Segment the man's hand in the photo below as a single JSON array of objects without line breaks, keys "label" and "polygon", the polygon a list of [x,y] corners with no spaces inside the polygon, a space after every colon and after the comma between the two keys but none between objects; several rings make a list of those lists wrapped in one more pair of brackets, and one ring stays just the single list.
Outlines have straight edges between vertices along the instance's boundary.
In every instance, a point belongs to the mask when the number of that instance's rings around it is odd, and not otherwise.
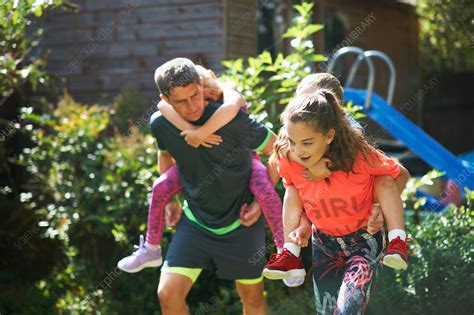
[{"label": "man's hand", "polygon": [[262,212],[260,206],[256,200],[255,200],[249,205],[245,204],[241,206],[240,216],[241,224],[247,227],[248,227],[254,224],[259,218]]},{"label": "man's hand", "polygon": [[167,227],[175,227],[180,220],[183,212],[182,208],[178,200],[172,200],[165,205],[165,223]]},{"label": "man's hand", "polygon": [[382,212],[380,207],[377,203],[373,208],[367,224],[367,232],[372,235],[376,234],[377,232],[383,228],[384,224],[384,220]]},{"label": "man's hand", "polygon": [[182,135],[187,143],[187,144],[195,148],[199,147],[201,145],[205,147],[210,148],[214,145],[219,145],[222,141],[221,135],[213,134],[204,139],[199,131],[200,130],[186,130],[181,132],[181,137]]},{"label": "man's hand", "polygon": [[302,173],[305,180],[310,181],[315,181],[323,179],[328,177],[331,175],[331,171],[329,170],[328,166],[332,163],[330,159],[322,157],[314,166],[305,169]]}]

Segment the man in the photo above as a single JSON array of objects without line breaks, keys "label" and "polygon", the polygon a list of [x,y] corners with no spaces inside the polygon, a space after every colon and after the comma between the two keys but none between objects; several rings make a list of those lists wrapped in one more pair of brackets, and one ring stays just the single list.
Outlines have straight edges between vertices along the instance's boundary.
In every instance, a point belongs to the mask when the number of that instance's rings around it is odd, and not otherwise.
[{"label": "man", "polygon": [[[242,111],[233,120],[216,133],[224,139],[220,145],[209,148],[194,148],[186,144],[178,129],[157,112],[153,115],[150,123],[159,151],[160,171],[165,171],[176,161],[185,198],[184,213],[171,242],[162,271],[158,291],[158,296],[164,314],[188,314],[185,299],[197,277],[203,269],[214,270],[220,278],[234,280],[246,314],[266,314],[266,305],[263,293],[262,272],[264,261],[249,263],[249,258],[265,247],[263,223],[260,217],[260,211],[256,206],[243,218],[240,214],[242,205],[250,203],[253,199],[248,187],[251,168],[250,157],[250,150],[260,151],[269,156],[276,137],[270,130],[252,120]],[[155,81],[161,94],[161,98],[173,106],[177,113],[192,124],[203,125],[221,104],[217,102],[204,102],[202,90],[203,85],[193,63],[189,59],[176,58],[160,66],[155,73]]]}]

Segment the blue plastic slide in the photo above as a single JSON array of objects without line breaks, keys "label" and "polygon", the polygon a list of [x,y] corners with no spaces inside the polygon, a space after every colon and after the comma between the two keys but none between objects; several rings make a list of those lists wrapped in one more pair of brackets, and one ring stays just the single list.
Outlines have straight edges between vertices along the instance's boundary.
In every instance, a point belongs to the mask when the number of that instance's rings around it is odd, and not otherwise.
[{"label": "blue plastic slide", "polygon": [[[460,186],[468,187],[470,190],[474,190],[474,165],[464,160],[458,158],[407,118],[373,91],[370,106],[367,110],[364,106],[363,112],[395,138],[399,140],[427,163],[436,169],[445,172],[445,175]],[[365,106],[366,98],[366,90],[362,90],[350,88],[345,88],[345,101],[351,101],[355,105]]]}]

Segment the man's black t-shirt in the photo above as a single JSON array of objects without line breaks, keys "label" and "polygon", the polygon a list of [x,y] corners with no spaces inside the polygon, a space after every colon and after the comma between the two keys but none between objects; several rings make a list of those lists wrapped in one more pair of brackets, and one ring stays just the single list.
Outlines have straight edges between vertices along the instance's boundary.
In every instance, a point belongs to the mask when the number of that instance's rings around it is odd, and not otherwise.
[{"label": "man's black t-shirt", "polygon": [[[186,143],[184,139],[180,134],[180,130],[173,125],[158,112],[153,114],[150,121],[151,131],[157,142],[159,151],[168,151],[176,161],[180,177],[180,182],[183,187],[184,195],[193,214],[201,224],[211,228],[220,228],[229,226],[239,218],[240,209],[243,204],[251,202],[252,198],[248,186],[251,169],[250,151],[257,151],[262,148],[268,143],[271,133],[267,128],[248,117],[249,116],[241,110],[234,119],[216,132],[224,140],[221,144],[210,148],[200,147],[194,148]],[[205,109],[202,117],[192,124],[202,126],[223,103],[210,102]]]}]

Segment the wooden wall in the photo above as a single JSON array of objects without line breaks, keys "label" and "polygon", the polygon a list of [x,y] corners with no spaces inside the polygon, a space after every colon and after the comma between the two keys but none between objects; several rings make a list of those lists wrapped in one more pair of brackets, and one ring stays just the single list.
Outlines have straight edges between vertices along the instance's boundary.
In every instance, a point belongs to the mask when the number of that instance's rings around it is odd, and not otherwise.
[{"label": "wooden wall", "polygon": [[225,35],[224,39],[225,47],[225,59],[232,59],[244,56],[254,56],[257,52],[257,35],[256,22],[257,6],[261,1],[249,0],[225,0]]},{"label": "wooden wall", "polygon": [[48,17],[45,27],[45,36],[41,44],[41,49],[50,51],[48,69],[53,73],[66,78],[65,88],[77,99],[84,102],[104,101],[117,95],[122,88],[128,84],[135,85],[148,100],[155,100],[158,96],[153,80],[153,71],[162,63],[175,57],[187,57],[214,69],[218,72],[222,70],[221,61],[225,58],[232,58],[251,55],[257,50],[255,41],[256,33],[256,0],[126,0],[77,0],[78,11],[74,12],[57,12]]}]

